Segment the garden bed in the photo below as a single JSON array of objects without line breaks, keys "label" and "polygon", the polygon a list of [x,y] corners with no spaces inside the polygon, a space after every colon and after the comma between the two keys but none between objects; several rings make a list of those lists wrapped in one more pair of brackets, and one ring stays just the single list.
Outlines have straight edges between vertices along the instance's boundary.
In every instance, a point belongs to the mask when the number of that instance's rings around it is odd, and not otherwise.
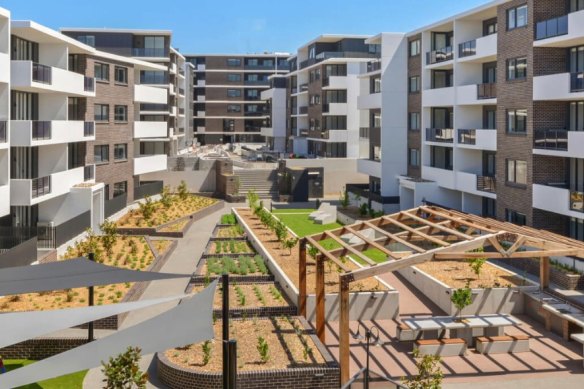
[{"label": "garden bed", "polygon": [[[230,282],[229,305],[230,309],[241,309],[267,307],[289,307],[290,304],[275,283],[238,284],[235,282]],[[219,311],[222,307],[222,285],[219,283],[214,301],[214,309]],[[193,285],[189,290],[190,293],[198,293],[204,289],[206,285]]]},{"label": "garden bed", "polygon": [[247,240],[239,240],[231,239],[229,240],[218,240],[210,241],[207,246],[205,252],[205,256],[214,255],[233,255],[248,254],[255,255],[256,253],[255,249],[253,248]]},{"label": "garden bed", "polygon": [[220,240],[241,239],[245,239],[244,229],[239,225],[230,225],[228,226],[216,226],[213,232],[211,240]]},{"label": "garden bed", "polygon": [[219,276],[225,273],[232,275],[257,277],[269,275],[269,271],[265,264],[265,262],[261,256],[257,255],[253,257],[246,257],[242,256],[237,258],[226,257],[213,257],[205,258],[198,268],[196,273],[199,275],[212,276]]}]

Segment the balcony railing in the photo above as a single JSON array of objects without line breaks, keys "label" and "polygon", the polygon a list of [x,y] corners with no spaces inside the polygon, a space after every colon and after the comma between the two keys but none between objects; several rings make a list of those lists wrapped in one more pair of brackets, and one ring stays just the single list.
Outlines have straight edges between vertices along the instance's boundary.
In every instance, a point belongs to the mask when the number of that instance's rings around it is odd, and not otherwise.
[{"label": "balcony railing", "polygon": [[476,55],[476,40],[472,40],[459,44],[459,57],[462,58],[470,56]]},{"label": "balcony railing", "polygon": [[367,64],[367,70],[368,74],[370,72],[376,71],[381,69],[381,61],[369,61]]},{"label": "balcony railing", "polygon": [[379,54],[374,53],[362,52],[330,52],[322,52],[316,55],[315,58],[311,58],[300,63],[300,69],[310,66],[323,61],[327,59],[336,58],[379,58]]},{"label": "balcony railing", "polygon": [[269,80],[244,80],[244,84],[247,85],[269,85]]},{"label": "balcony railing", "polygon": [[84,137],[93,137],[95,134],[95,122],[91,121],[92,122],[84,122]]},{"label": "balcony railing", "polygon": [[584,72],[579,72],[581,73],[572,73],[571,76],[571,92],[580,92],[584,91]]},{"label": "balcony railing", "polygon": [[536,23],[536,40],[546,39],[549,38],[568,34],[568,14],[563,16]]},{"label": "balcony railing", "polygon": [[482,99],[490,99],[497,98],[497,84],[495,83],[485,83],[481,84],[477,84],[477,99],[481,100]]},{"label": "balcony railing", "polygon": [[52,67],[36,63],[32,63],[32,77],[33,81],[41,83],[50,84],[52,83]]},{"label": "balcony railing", "polygon": [[584,213],[584,193],[582,192],[574,191],[570,191],[570,210]]},{"label": "balcony railing", "polygon": [[477,176],[477,190],[480,191],[491,193],[496,193],[496,178],[492,176]]},{"label": "balcony railing", "polygon": [[44,195],[51,193],[51,176],[47,176],[43,177],[32,179],[32,198],[37,198]]},{"label": "balcony railing", "polygon": [[437,50],[431,51],[426,53],[427,55],[427,64],[433,64],[448,61],[453,59],[453,50],[451,46],[450,46]]},{"label": "balcony railing", "polygon": [[564,129],[557,130],[549,129],[540,129],[534,131],[534,148],[538,149],[555,150],[559,150],[568,151],[568,131]]},{"label": "balcony railing", "polygon": [[164,48],[133,48],[132,52],[134,57],[168,57],[168,50]]},{"label": "balcony railing", "polygon": [[474,129],[459,129],[458,132],[458,144],[475,145],[476,143],[476,130]]},{"label": "balcony railing", "polygon": [[51,139],[51,134],[52,126],[50,121],[32,121],[32,140],[46,140]]},{"label": "balcony railing", "polygon": [[94,180],[93,179],[95,178],[95,165],[89,165],[84,167],[84,181]]},{"label": "balcony railing", "polygon": [[140,84],[160,85],[164,85],[169,83],[169,79],[167,74],[141,74],[140,77]]},{"label": "balcony railing", "polygon": [[300,107],[299,108],[299,114],[307,114],[308,112],[308,107],[306,106],[302,106]]},{"label": "balcony railing", "polygon": [[454,129],[445,129],[427,128],[426,131],[426,141],[432,142],[447,143],[453,143],[454,139]]},{"label": "balcony railing", "polygon": [[140,111],[168,111],[168,104],[164,104],[146,103],[141,103],[140,106]]},{"label": "balcony railing", "polygon": [[5,120],[1,121],[0,122],[0,143],[6,143],[7,141],[7,121]]},{"label": "balcony railing", "polygon": [[95,90],[95,79],[92,77],[90,77],[84,76],[84,91],[89,92],[94,92]]}]

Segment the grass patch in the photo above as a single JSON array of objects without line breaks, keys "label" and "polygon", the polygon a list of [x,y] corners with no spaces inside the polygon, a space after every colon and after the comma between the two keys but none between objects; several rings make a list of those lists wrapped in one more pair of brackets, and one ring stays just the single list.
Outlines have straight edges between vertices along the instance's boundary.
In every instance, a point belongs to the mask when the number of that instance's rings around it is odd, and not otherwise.
[{"label": "grass patch", "polygon": [[295,214],[304,214],[309,213],[307,214],[317,211],[314,209],[273,209],[273,213],[276,214],[284,214],[288,213]]},{"label": "grass patch", "polygon": [[[60,389],[64,388],[71,389],[81,389],[83,386],[83,382],[84,378],[87,373],[87,370],[82,371],[44,381],[19,387],[16,389]],[[9,371],[26,366],[35,362],[30,360],[4,360],[5,368]]]},{"label": "grass patch", "polygon": [[300,237],[311,235],[325,231],[335,229],[341,227],[342,225],[338,223],[334,223],[323,225],[317,224],[313,221],[309,219],[308,214],[304,213],[305,214],[275,214],[279,219],[297,235]]}]

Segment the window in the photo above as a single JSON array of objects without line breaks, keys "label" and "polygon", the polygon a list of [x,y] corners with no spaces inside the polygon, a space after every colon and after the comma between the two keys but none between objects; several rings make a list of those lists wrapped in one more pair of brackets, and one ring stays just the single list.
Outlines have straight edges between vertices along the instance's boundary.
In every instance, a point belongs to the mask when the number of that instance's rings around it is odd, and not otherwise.
[{"label": "window", "polygon": [[227,111],[230,112],[241,112],[241,105],[233,104],[231,104],[227,106]]},{"label": "window", "polygon": [[98,81],[109,81],[109,64],[95,63],[94,67],[95,79]]},{"label": "window", "polygon": [[237,67],[241,66],[241,59],[235,58],[231,58],[227,59],[227,65],[231,67]]},{"label": "window", "polygon": [[327,130],[345,130],[347,129],[346,116],[327,116],[325,117],[324,118],[324,128]]},{"label": "window", "polygon": [[409,121],[408,119],[409,126],[409,130],[414,131],[420,130],[420,113],[418,112],[410,112],[409,115]]},{"label": "window", "polygon": [[416,93],[420,92],[420,77],[418,76],[414,76],[409,78],[409,93]]},{"label": "window", "polygon": [[97,145],[95,146],[94,147],[94,161],[96,164],[105,163],[109,162],[109,145]]},{"label": "window", "polygon": [[114,74],[115,78],[115,82],[118,83],[127,84],[128,82],[128,69],[124,67],[120,67],[116,66]]},{"label": "window", "polygon": [[511,160],[507,159],[506,162],[507,166],[506,179],[507,183],[510,183],[520,185],[527,185],[527,162],[519,160]]},{"label": "window", "polygon": [[246,65],[249,66],[255,66],[253,67],[259,66],[259,62],[258,59],[254,58],[246,60]]},{"label": "window", "polygon": [[94,120],[97,121],[105,122],[109,121],[109,105],[105,104],[96,104],[94,107]]},{"label": "window", "polygon": [[140,71],[140,84],[157,84],[159,85],[168,83],[167,73],[163,71]]},{"label": "window", "polygon": [[526,133],[527,121],[527,109],[518,109],[516,110],[507,110],[507,131],[510,133],[522,133],[522,134]]},{"label": "window", "polygon": [[227,92],[227,96],[230,97],[240,97],[241,95],[241,90],[235,89],[228,89]]},{"label": "window", "polygon": [[569,128],[568,126],[569,131],[584,131],[584,102],[581,101],[577,102],[571,102],[569,106]]},{"label": "window", "polygon": [[370,94],[381,93],[381,76],[370,77]]},{"label": "window", "polygon": [[123,182],[114,183],[113,192],[113,197],[116,197],[124,194],[127,193],[127,181],[123,181]]},{"label": "window", "polygon": [[576,12],[582,10],[584,10],[584,0],[570,0],[570,4],[569,11],[571,13]]},{"label": "window", "polygon": [[93,35],[82,35],[77,37],[77,40],[80,42],[90,46],[95,47],[95,36]]},{"label": "window", "polygon": [[418,39],[417,39],[409,42],[409,55],[410,57],[414,57],[420,55],[421,51],[421,41]]},{"label": "window", "polygon": [[314,70],[313,70],[309,72],[309,83],[313,83],[315,79],[315,75]]},{"label": "window", "polygon": [[249,98],[259,98],[259,91],[256,89],[248,89],[246,93],[246,96]]},{"label": "window", "polygon": [[246,81],[250,81],[255,82],[259,80],[259,75],[257,74],[248,74],[247,77]]},{"label": "window", "polygon": [[144,43],[143,56],[150,57],[163,57],[168,55],[165,49],[165,36],[144,36]]},{"label": "window", "polygon": [[321,70],[322,69],[318,68],[316,69],[315,70],[315,75],[314,73],[315,80],[320,80],[321,76]]},{"label": "window", "polygon": [[230,82],[240,82],[241,80],[241,75],[239,74],[228,74],[227,76],[227,80]]},{"label": "window", "polygon": [[127,144],[115,144],[114,147],[114,160],[118,161],[123,160],[127,160]]},{"label": "window", "polygon": [[419,167],[420,165],[420,153],[419,149],[411,148],[410,147],[408,154],[408,164],[413,167]]},{"label": "window", "polygon": [[346,76],[347,74],[347,68],[346,64],[331,64],[325,66],[325,77],[336,76]]},{"label": "window", "polygon": [[251,113],[255,113],[259,111],[259,106],[255,104],[251,104],[253,105],[247,105],[246,108],[246,112]]},{"label": "window", "polygon": [[505,211],[505,217],[507,222],[513,223],[519,225],[526,225],[526,216],[523,214],[513,210],[507,209]]},{"label": "window", "polygon": [[497,33],[498,29],[498,27],[497,18],[491,18],[493,19],[485,20],[483,23],[483,35],[486,36],[491,35]]},{"label": "window", "polygon": [[126,122],[128,121],[127,114],[127,106],[117,105],[115,106],[114,115],[114,121],[117,122]]},{"label": "window", "polygon": [[12,35],[11,38],[11,60],[21,60],[26,61],[39,62],[39,47],[38,43],[26,40]]},{"label": "window", "polygon": [[511,59],[507,60],[507,80],[522,80],[526,78],[527,74],[527,58],[517,58],[515,59]]},{"label": "window", "polygon": [[523,5],[518,7],[512,8],[507,10],[507,29],[510,30],[517,28],[526,26],[528,22],[528,9],[527,5]]},{"label": "window", "polygon": [[328,103],[346,103],[347,101],[347,91],[345,90],[327,90],[325,93],[325,102]]},{"label": "window", "polygon": [[309,104],[310,106],[319,105],[321,100],[320,99],[320,95],[310,95],[309,100]]},{"label": "window", "polygon": [[432,88],[435,89],[449,87],[453,85],[453,70],[432,70]]},{"label": "window", "polygon": [[234,131],[235,129],[235,121],[231,119],[223,119],[223,130],[226,131]]}]

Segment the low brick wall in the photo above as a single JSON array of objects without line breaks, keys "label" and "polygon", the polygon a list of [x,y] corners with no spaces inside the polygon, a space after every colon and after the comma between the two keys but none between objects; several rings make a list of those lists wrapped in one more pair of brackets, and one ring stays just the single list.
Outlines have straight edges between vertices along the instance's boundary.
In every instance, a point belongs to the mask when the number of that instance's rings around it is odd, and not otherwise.
[{"label": "low brick wall", "polygon": [[[276,278],[272,275],[246,275],[248,276],[240,275],[230,275],[229,278],[231,283],[242,284],[267,283],[274,282]],[[207,277],[201,274],[195,274],[191,279],[192,284],[204,284],[208,279],[212,280],[220,276],[219,275],[215,275]]]},{"label": "low brick wall", "polygon": [[[584,275],[566,273],[557,269],[550,265],[550,281],[558,286],[562,289],[571,290],[584,290]],[[521,270],[517,273],[524,272],[538,276],[540,271],[539,260],[533,259],[499,259],[493,262],[499,262],[501,263],[519,270]]]},{"label": "low brick wall", "polygon": [[8,346],[0,349],[0,355],[5,359],[20,359],[41,360],[69,350],[87,343],[87,338],[36,338]]}]

